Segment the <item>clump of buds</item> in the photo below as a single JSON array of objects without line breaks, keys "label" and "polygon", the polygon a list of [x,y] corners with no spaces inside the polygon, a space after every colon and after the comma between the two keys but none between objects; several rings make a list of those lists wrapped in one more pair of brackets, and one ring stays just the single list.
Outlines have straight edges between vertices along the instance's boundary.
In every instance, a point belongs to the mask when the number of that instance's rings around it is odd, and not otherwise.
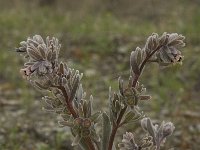
[{"label": "clump of buds", "polygon": [[160,128],[157,124],[155,125],[154,126],[150,118],[143,118],[141,121],[141,125],[144,131],[146,131],[153,139],[153,141],[154,145],[158,148],[156,149],[160,149],[160,145],[165,141],[166,137],[170,136],[173,132],[175,128],[173,124],[174,123],[168,122],[165,123],[164,120],[161,125],[160,124]]}]

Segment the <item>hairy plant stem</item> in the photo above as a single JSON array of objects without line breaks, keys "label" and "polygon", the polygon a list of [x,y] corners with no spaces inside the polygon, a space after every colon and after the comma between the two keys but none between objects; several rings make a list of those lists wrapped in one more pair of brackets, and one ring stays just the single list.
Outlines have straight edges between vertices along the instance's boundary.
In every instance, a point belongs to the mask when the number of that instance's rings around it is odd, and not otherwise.
[{"label": "hairy plant stem", "polygon": [[145,66],[145,65],[148,61],[153,55],[154,53],[155,55],[155,51],[156,52],[163,46],[161,45],[159,46],[153,51],[148,55],[147,56],[143,62],[142,63],[140,67],[140,71],[139,74],[133,75],[134,77],[134,79],[132,83],[132,87],[135,87],[137,83],[137,81],[138,81],[141,74]]},{"label": "hairy plant stem", "polygon": [[57,87],[62,91],[63,95],[65,98],[66,104],[68,105],[66,105],[68,110],[69,110],[73,117],[75,118],[79,117],[77,113],[75,111],[72,104],[69,100],[67,93],[64,87],[62,86]]},{"label": "hairy plant stem", "polygon": [[[66,91],[64,87],[62,86],[53,86],[51,87],[55,87],[61,90],[63,94],[64,98],[65,96],[66,106],[67,108],[74,118],[78,118],[79,117],[77,113],[75,111],[72,104],[69,100],[69,96],[68,96]],[[87,137],[83,138],[84,141],[85,142],[89,149],[90,150],[95,150],[95,148],[92,141],[90,137]]]},{"label": "hairy plant stem", "polygon": [[[125,107],[121,110],[116,123],[117,124],[113,123],[112,128],[111,134],[109,139],[109,143],[108,150],[112,150],[112,148],[115,136],[117,131],[120,126],[120,123],[123,116],[126,111],[127,107],[127,106]],[[160,46],[159,46],[152,52],[148,55],[147,56],[143,62],[142,63],[140,67],[140,71],[139,74],[137,74],[133,75],[134,78],[132,83],[132,87],[136,87],[137,81],[138,83],[139,77],[140,77],[145,65],[148,61],[153,55],[155,52],[159,50],[162,46],[161,44]]]},{"label": "hairy plant stem", "polygon": [[127,106],[125,107],[121,110],[116,123],[117,124],[113,123],[113,124],[110,139],[109,137],[109,141],[108,150],[112,150],[112,148],[114,140],[117,130],[120,126],[119,127],[122,118],[127,108]]}]

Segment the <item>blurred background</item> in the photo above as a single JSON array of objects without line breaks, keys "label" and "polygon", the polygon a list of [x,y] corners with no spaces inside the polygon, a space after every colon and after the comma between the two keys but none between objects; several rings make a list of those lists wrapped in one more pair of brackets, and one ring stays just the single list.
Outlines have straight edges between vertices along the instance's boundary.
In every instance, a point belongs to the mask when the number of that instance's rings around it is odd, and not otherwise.
[{"label": "blurred background", "polygon": [[[0,150],[68,150],[73,149],[70,145],[71,139],[68,129],[58,127],[57,122],[56,115],[48,113],[42,110],[41,100],[42,94],[23,80],[19,73],[19,69],[23,66],[23,58],[18,56],[14,50],[22,40],[26,40],[27,37],[39,34],[44,37],[48,36],[54,36],[58,38],[62,44],[61,56],[61,60],[66,61],[70,67],[78,69],[84,73],[83,84],[88,96],[92,93],[95,101],[94,104],[100,106],[95,109],[101,109],[105,110],[108,103],[108,87],[111,85],[114,90],[117,90],[117,77],[122,76],[124,80],[127,80],[129,75],[129,58],[130,52],[138,46],[142,47],[146,40],[146,38],[154,32],[161,34],[164,32],[176,32],[185,35],[187,45],[182,52],[185,60],[182,66],[175,66],[171,68],[161,69],[156,64],[148,65],[140,81],[147,87],[147,91],[152,94],[152,100],[144,103],[140,103],[141,109],[153,119],[160,121],[162,120],[171,121],[175,124],[176,128],[175,132],[171,138],[167,140],[165,149],[173,148],[179,150],[196,150],[200,149],[200,42],[200,0],[194,0],[95,0],[37,0],[33,1],[23,0],[0,0]],[[128,128],[130,130],[140,126],[138,124]],[[118,136],[120,138],[123,131]]]}]

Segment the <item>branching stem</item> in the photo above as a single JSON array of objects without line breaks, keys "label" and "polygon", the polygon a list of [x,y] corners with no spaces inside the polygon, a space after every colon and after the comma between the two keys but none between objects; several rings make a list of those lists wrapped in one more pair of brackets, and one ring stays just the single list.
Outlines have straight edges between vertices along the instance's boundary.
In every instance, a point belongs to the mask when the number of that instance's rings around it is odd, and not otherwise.
[{"label": "branching stem", "polygon": [[[64,98],[65,96],[66,106],[67,108],[70,112],[74,118],[78,118],[79,117],[77,113],[75,111],[72,104],[69,100],[69,96],[68,96],[66,91],[64,87],[62,86],[53,86],[55,85],[51,86],[59,89],[62,91]],[[95,148],[92,141],[90,137],[87,137],[83,138],[84,141],[87,145],[89,149],[90,150],[95,150]]]},{"label": "branching stem", "polygon": [[[127,106],[121,110],[117,120],[116,124],[113,123],[111,134],[110,138],[109,139],[109,143],[108,150],[112,150],[112,148],[115,136],[117,131],[119,127],[121,127],[120,123],[123,116],[126,111],[127,107]],[[132,87],[135,87],[139,79],[139,77],[140,77],[145,65],[148,61],[153,55],[157,51],[163,46],[161,45],[159,46],[153,51],[148,55],[147,56],[143,62],[142,63],[140,67],[140,73],[133,76],[134,78],[132,83]]]}]

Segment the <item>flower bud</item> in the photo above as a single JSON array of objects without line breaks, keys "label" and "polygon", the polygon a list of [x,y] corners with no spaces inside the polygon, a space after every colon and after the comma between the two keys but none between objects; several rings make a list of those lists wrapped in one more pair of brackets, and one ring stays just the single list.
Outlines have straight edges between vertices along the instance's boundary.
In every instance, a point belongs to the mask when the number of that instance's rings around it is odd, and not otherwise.
[{"label": "flower bud", "polygon": [[174,123],[168,122],[164,124],[163,129],[163,137],[166,137],[172,134],[175,128],[173,124]]}]

